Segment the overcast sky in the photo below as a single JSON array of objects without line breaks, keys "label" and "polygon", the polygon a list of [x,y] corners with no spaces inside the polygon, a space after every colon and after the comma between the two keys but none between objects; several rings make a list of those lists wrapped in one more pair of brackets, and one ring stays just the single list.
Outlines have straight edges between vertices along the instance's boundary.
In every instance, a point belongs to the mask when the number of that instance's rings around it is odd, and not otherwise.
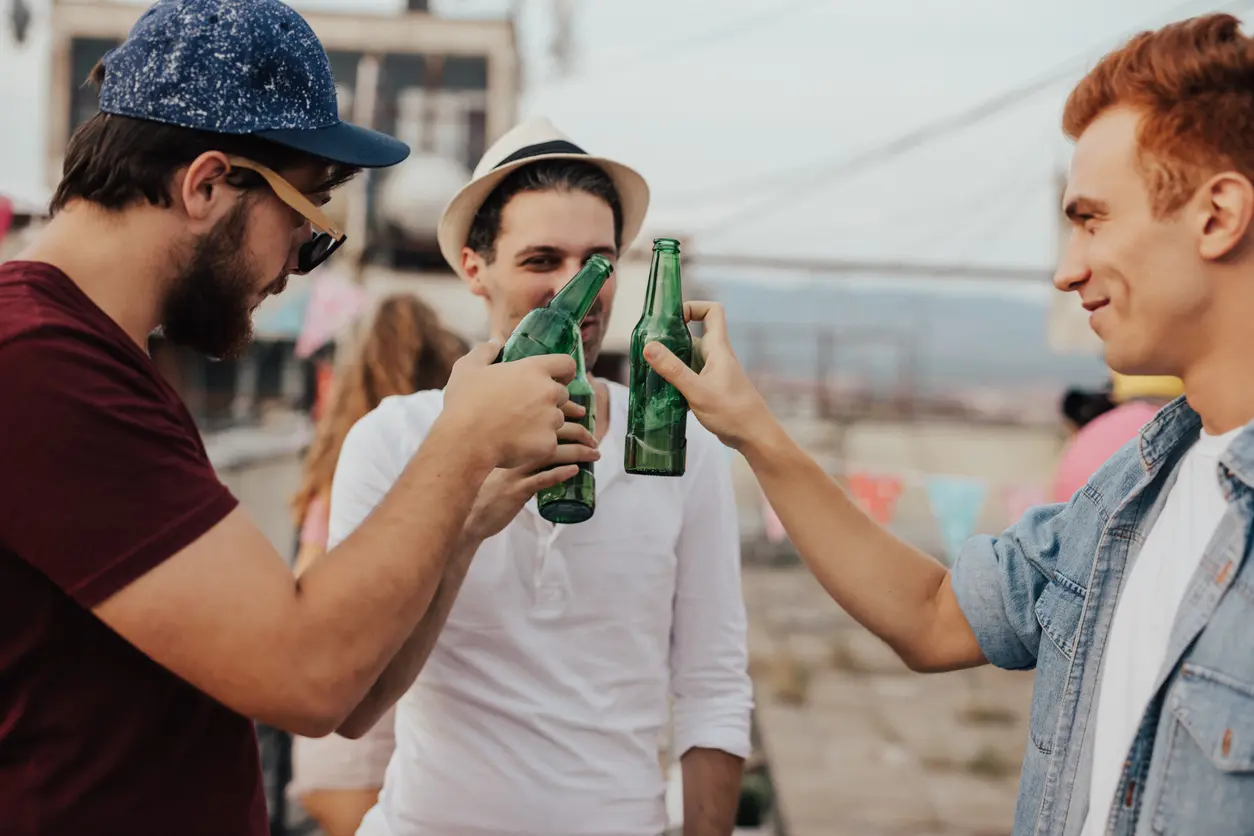
[{"label": "overcast sky", "polygon": [[[519,6],[519,35],[529,86],[522,113],[543,112],[590,151],[612,155],[639,168],[652,183],[654,224],[700,235],[703,250],[1048,266],[1054,259],[1055,174],[1070,153],[1057,128],[1062,100],[1084,67],[1076,63],[1073,77],[979,124],[852,175],[823,177],[839,161],[1056,70],[1076,58],[1092,60],[1134,31],[1218,8],[1248,11],[1254,4],[1165,0],[574,0],[576,60],[572,77],[560,79],[547,54],[551,0],[444,0],[432,4],[439,13],[477,15]],[[38,14],[29,44],[19,53],[12,48],[5,0],[0,51],[0,97],[9,115],[0,134],[0,189],[35,190],[42,137],[48,0],[26,0]],[[394,9],[400,0],[304,0],[297,8]]]}]

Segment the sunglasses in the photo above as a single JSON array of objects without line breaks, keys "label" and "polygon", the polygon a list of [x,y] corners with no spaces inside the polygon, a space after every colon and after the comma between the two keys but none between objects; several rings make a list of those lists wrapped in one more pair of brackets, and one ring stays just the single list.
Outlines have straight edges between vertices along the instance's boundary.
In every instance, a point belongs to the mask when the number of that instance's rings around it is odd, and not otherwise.
[{"label": "sunglasses", "polygon": [[264,179],[277,197],[311,224],[315,230],[310,240],[302,245],[298,253],[297,274],[306,274],[324,262],[345,242],[347,235],[334,226],[322,210],[280,175],[262,164],[240,157],[228,156],[227,161],[231,166],[254,171]]}]

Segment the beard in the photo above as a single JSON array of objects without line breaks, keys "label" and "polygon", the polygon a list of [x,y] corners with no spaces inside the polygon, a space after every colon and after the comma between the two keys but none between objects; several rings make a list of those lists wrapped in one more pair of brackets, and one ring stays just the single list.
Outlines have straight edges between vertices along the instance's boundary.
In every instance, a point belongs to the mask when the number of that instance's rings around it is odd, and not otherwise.
[{"label": "beard", "polygon": [[246,234],[249,203],[243,199],[218,225],[196,242],[189,259],[180,270],[164,302],[162,312],[162,334],[171,342],[218,359],[232,359],[240,356],[252,341],[252,309],[258,272],[248,259],[244,245]]}]

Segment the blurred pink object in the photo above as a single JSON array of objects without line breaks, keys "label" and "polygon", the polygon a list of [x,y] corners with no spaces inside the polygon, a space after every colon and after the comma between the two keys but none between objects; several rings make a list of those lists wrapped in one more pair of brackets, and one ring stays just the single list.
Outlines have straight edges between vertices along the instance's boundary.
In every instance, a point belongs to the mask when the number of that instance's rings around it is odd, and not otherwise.
[{"label": "blurred pink object", "polygon": [[14,216],[14,209],[13,202],[4,195],[0,195],[0,243],[4,240],[12,224]]},{"label": "blurred pink object", "polygon": [[294,351],[295,357],[305,359],[336,337],[339,331],[354,320],[366,308],[367,294],[360,285],[335,272],[315,271],[311,277],[312,286],[301,329]]},{"label": "blurred pink object", "polygon": [[1050,496],[1051,502],[1068,502],[1076,492],[1083,488],[1090,478],[1113,454],[1138,435],[1139,431],[1156,415],[1160,407],[1143,401],[1131,401],[1102,414],[1079,430],[1069,443],[1060,458]]},{"label": "blurred pink object", "polygon": [[765,535],[769,543],[781,543],[788,537],[781,521],[766,497],[762,494],[761,501]]}]

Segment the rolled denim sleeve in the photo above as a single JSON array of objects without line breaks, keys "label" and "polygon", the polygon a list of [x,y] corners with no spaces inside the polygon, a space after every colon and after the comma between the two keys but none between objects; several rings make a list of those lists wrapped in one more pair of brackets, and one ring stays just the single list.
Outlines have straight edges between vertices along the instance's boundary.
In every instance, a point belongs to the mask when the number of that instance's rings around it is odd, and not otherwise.
[{"label": "rolled denim sleeve", "polygon": [[1066,504],[1033,507],[1022,519],[999,536],[977,536],[966,543],[952,569],[952,586],[961,610],[971,626],[986,659],[994,666],[1014,670],[1035,668],[1041,635],[1041,628],[1035,613],[1036,602],[1052,575],[1066,520]]}]

